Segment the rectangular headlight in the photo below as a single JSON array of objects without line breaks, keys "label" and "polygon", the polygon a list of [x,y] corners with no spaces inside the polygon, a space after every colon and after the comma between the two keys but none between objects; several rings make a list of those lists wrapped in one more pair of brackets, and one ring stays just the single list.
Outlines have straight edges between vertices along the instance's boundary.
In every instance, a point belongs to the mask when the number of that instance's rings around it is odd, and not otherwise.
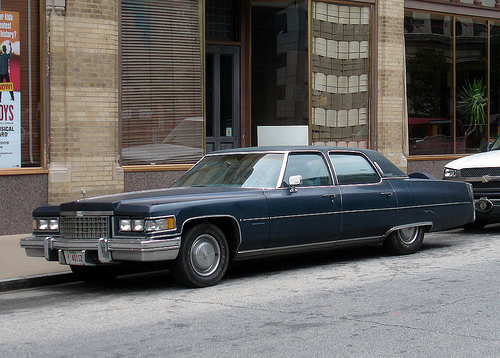
[{"label": "rectangular headlight", "polygon": [[146,220],[145,224],[145,228],[147,232],[154,232],[172,230],[176,228],[175,217],[172,216],[170,217],[161,218]]},{"label": "rectangular headlight", "polygon": [[36,231],[56,232],[59,231],[59,219],[57,218],[33,218],[33,230]]},{"label": "rectangular headlight", "polygon": [[446,178],[454,178],[458,177],[458,170],[447,168],[445,168],[443,177]]},{"label": "rectangular headlight", "polygon": [[119,224],[119,230],[123,232],[144,232],[144,220],[142,219],[120,219]]}]

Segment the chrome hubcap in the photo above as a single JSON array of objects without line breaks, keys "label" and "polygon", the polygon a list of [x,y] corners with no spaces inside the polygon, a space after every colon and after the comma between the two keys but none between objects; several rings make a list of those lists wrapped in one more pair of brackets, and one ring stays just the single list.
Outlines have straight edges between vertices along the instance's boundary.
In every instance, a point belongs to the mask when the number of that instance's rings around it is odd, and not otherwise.
[{"label": "chrome hubcap", "polygon": [[416,227],[407,227],[409,228],[405,228],[398,230],[398,235],[402,242],[408,245],[413,243],[416,239],[417,238],[418,228]]},{"label": "chrome hubcap", "polygon": [[204,234],[195,239],[192,245],[190,255],[190,262],[192,267],[197,274],[201,276],[208,276],[214,273],[218,267],[220,262],[220,247],[216,239],[212,235]]}]

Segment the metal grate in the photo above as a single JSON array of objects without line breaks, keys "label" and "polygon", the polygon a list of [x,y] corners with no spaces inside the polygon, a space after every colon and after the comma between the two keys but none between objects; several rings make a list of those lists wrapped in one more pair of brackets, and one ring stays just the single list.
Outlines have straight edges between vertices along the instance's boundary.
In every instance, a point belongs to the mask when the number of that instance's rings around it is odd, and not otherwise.
[{"label": "metal grate", "polygon": [[105,238],[110,236],[109,224],[110,220],[108,216],[83,216],[79,217],[75,216],[62,216],[60,219],[60,235],[64,238],[76,238],[80,239],[101,238]]},{"label": "metal grate", "polygon": [[466,178],[469,177],[480,177],[485,175],[494,176],[500,176],[500,168],[496,167],[492,167],[488,168],[469,168],[461,169],[460,174],[461,172],[461,176]]}]

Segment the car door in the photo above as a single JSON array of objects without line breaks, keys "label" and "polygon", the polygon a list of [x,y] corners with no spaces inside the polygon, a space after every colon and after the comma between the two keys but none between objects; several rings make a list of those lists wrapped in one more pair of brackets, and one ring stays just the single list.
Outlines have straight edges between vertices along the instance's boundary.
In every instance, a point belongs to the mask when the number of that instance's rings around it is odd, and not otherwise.
[{"label": "car door", "polygon": [[382,236],[394,225],[397,214],[398,206],[396,194],[388,180],[382,178],[368,159],[360,153],[343,153],[333,152],[329,155],[332,162],[337,181],[339,185],[342,197],[342,215],[343,219],[342,230],[339,240],[345,240],[361,238],[373,238]]},{"label": "car door", "polygon": [[[288,156],[286,168],[284,173],[282,187],[278,189],[270,190],[265,192],[268,201],[270,217],[270,237],[267,245],[268,249],[273,248],[288,247],[292,245],[303,245],[330,242],[335,242],[341,227],[340,194],[338,187],[332,185],[332,176],[324,156],[321,152],[306,152],[304,153],[293,153]],[[300,175],[303,183],[294,189],[289,186],[289,177]]]}]

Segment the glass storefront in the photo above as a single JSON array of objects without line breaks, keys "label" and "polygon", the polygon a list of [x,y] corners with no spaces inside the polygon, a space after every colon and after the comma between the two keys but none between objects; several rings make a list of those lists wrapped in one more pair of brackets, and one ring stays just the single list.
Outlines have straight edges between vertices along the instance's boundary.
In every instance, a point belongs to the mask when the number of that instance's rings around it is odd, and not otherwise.
[{"label": "glass storefront", "polygon": [[483,144],[488,141],[488,137],[494,137],[498,134],[497,115],[499,108],[497,99],[499,95],[499,74],[494,65],[496,59],[499,55],[498,24],[485,20],[436,14],[414,11],[406,11],[405,17],[406,73],[409,145],[409,155],[434,155],[461,154],[478,152]]}]

